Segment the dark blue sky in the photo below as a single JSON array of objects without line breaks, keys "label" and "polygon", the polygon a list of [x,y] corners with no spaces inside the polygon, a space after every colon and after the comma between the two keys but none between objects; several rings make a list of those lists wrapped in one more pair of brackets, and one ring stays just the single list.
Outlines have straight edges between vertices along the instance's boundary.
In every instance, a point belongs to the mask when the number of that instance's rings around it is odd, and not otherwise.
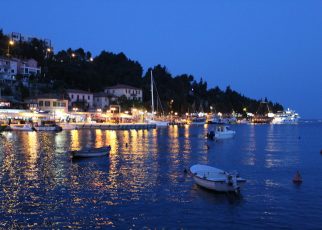
[{"label": "dark blue sky", "polygon": [[145,69],[158,64],[165,65],[173,75],[185,73],[193,74],[198,81],[201,77],[208,82],[208,87],[218,86],[223,89],[228,85],[247,96],[258,99],[266,97],[296,110],[305,118],[322,118],[322,0],[294,0],[205,0],[201,1],[189,0],[154,1],[142,0],[103,0],[87,1],[83,0],[27,1],[2,1],[0,20],[0,25],[5,33],[16,32],[38,37],[51,39],[56,51],[63,49],[81,47],[97,55],[102,50],[125,53],[129,58],[139,61]]}]

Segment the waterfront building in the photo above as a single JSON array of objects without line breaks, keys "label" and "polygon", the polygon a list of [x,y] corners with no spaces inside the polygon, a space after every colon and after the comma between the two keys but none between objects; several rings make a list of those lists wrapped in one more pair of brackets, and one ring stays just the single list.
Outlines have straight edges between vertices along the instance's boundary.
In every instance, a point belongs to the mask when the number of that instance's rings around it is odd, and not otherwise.
[{"label": "waterfront building", "polygon": [[143,93],[142,94],[142,89],[127,85],[121,84],[117,84],[117,85],[110,87],[106,87],[104,90],[104,92],[111,96],[113,98],[118,98],[124,96],[129,100],[135,100],[142,101],[142,97]]},{"label": "waterfront building", "polygon": [[100,93],[94,93],[93,96],[93,101],[95,109],[102,109],[102,110],[108,107],[110,103],[109,102],[109,98],[107,93],[103,92],[98,92]]},{"label": "waterfront building", "polygon": [[67,89],[66,92],[68,95],[69,99],[69,103],[68,105],[71,110],[77,108],[78,111],[85,110],[87,111],[93,109],[93,93],[87,91],[75,89]]},{"label": "waterfront building", "polygon": [[52,113],[56,114],[63,113],[67,113],[68,111],[68,100],[64,95],[48,94],[44,94],[33,97],[31,97],[25,100],[25,102],[29,104],[29,109],[33,111],[40,111]]}]

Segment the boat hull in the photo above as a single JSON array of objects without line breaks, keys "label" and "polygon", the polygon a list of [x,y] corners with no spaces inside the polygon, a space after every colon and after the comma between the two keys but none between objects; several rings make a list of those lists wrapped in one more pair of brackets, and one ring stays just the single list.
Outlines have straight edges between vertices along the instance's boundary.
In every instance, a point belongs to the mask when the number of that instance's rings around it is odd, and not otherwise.
[{"label": "boat hull", "polygon": [[72,157],[75,158],[87,158],[98,157],[107,156],[109,153],[111,149],[111,147],[109,146],[107,147],[105,147],[93,149],[82,149],[78,151],[71,151]]},{"label": "boat hull", "polygon": [[57,132],[62,131],[62,128],[61,127],[56,125],[57,126],[35,126],[35,130],[38,131],[52,131]]},{"label": "boat hull", "polygon": [[10,130],[15,131],[33,131],[35,130],[34,127],[27,125],[22,125],[24,126],[18,125],[13,125],[15,126],[10,126]]},{"label": "boat hull", "polygon": [[62,123],[59,125],[61,126],[63,130],[76,130],[77,128],[78,127],[74,124]]},{"label": "boat hull", "polygon": [[230,173],[217,168],[205,165],[193,165],[190,169],[190,171],[196,184],[207,189],[208,189],[219,192],[239,192],[240,188],[244,186],[246,182],[246,180],[240,177],[237,172]]},{"label": "boat hull", "polygon": [[169,124],[169,122],[165,121],[149,120],[148,120],[148,124],[155,124],[157,128],[158,127],[167,127]]},{"label": "boat hull", "polygon": [[[193,176],[193,178],[196,184],[207,189],[219,192],[236,192],[236,188],[231,184],[231,185],[226,182],[225,180],[221,181],[214,181],[201,178],[197,176]],[[242,179],[242,180],[237,179],[238,187],[238,189],[242,188],[245,185],[246,181],[247,180]]]},{"label": "boat hull", "polygon": [[236,133],[235,131],[229,131],[231,132],[225,131],[227,132],[215,132],[215,139],[229,139],[234,137]]}]

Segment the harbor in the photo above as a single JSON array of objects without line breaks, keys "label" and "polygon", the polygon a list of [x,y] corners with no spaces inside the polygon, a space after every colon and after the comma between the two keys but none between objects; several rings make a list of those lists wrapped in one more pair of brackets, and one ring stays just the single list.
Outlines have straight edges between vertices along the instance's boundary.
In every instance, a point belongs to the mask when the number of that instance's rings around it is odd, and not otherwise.
[{"label": "harbor", "polygon": [[322,1],[212,1],[80,1],[12,1],[2,1],[0,33],[0,230],[23,229],[127,229],[134,230],[183,229],[249,230],[256,229],[321,229],[322,223],[322,147],[321,136],[322,126],[321,75]]},{"label": "harbor", "polygon": [[[322,122],[311,121],[293,125],[230,125],[237,132],[234,138],[217,141],[207,140],[205,136],[213,126],[188,125],[184,126],[169,126],[164,128],[137,130],[108,130],[94,129],[64,130],[60,132],[2,132],[1,136],[0,161],[1,227],[26,228],[90,228],[99,226],[103,228],[126,228],[131,225],[137,228],[172,228],[178,226],[189,229],[196,229],[200,227],[200,212],[202,212],[202,228],[242,229],[267,228],[313,228],[322,224],[320,216],[322,215],[319,205],[321,185],[318,171],[322,170],[321,166],[320,141],[316,136],[316,130],[322,128]],[[236,170],[247,181],[240,190],[240,195],[212,192],[197,185],[192,177],[184,171],[196,163],[213,166],[229,171]],[[84,159],[72,159],[69,151],[77,151],[89,146],[98,149],[110,145],[111,149],[108,156]],[[303,180],[302,184],[293,184],[293,176],[299,169]],[[309,221],[304,223],[299,216]]]}]

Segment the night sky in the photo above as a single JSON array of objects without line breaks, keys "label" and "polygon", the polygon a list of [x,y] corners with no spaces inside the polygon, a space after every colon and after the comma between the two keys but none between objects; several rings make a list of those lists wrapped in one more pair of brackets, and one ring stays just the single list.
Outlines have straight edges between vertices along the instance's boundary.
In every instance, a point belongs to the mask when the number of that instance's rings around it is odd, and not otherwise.
[{"label": "night sky", "polygon": [[208,87],[218,86],[224,90],[228,85],[245,95],[257,99],[267,97],[299,112],[302,118],[322,118],[322,0],[303,1],[293,0],[207,0],[200,1],[190,0],[153,1],[143,0],[104,0],[86,1],[82,0],[28,1],[9,0],[1,2],[0,26],[4,33],[19,32],[25,35],[51,39],[56,52],[70,47],[74,49],[81,47],[97,55],[103,50],[119,53],[123,52],[131,59],[139,61],[145,69],[158,64],[165,65],[173,75],[186,73],[191,74],[198,80],[202,78],[208,82]]}]

